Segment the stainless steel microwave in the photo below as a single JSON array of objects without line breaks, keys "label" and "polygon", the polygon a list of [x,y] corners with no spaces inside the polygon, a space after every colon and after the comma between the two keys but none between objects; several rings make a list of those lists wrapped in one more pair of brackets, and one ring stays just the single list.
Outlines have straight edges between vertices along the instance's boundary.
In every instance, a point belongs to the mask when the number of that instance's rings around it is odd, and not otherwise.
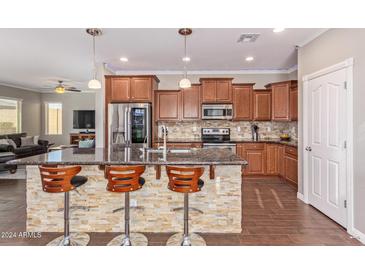
[{"label": "stainless steel microwave", "polygon": [[233,115],[233,109],[232,104],[202,104],[202,119],[207,120],[228,120],[232,119]]}]

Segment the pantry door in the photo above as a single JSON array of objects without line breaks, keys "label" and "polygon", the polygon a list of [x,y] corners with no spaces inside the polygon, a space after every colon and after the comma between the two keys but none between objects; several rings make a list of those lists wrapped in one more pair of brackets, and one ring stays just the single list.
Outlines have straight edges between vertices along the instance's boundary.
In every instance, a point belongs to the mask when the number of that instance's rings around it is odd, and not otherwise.
[{"label": "pantry door", "polygon": [[304,112],[307,116],[307,122],[303,133],[307,135],[305,146],[304,158],[308,173],[305,177],[307,181],[309,203],[325,214],[329,217],[343,226],[347,228],[347,175],[346,177],[347,163],[346,149],[347,129],[347,72],[346,68],[342,68],[309,80],[306,84],[306,102]]}]

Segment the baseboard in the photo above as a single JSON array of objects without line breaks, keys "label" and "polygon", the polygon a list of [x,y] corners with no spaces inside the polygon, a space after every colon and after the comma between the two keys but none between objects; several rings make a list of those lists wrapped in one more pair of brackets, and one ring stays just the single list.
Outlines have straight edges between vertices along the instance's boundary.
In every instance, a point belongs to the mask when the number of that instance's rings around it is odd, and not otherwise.
[{"label": "baseboard", "polygon": [[297,193],[297,198],[299,199],[305,203],[307,203],[305,200],[304,195],[302,193],[298,192]]},{"label": "baseboard", "polygon": [[357,239],[362,243],[365,244],[365,234],[361,232],[355,228],[351,228],[353,229],[347,231],[349,234]]}]

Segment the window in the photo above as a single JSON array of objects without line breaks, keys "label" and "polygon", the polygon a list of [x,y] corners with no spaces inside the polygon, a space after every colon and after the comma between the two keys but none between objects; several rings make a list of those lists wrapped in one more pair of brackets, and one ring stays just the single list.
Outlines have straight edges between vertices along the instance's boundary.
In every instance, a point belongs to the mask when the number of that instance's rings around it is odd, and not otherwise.
[{"label": "window", "polygon": [[17,133],[21,132],[21,100],[8,98],[0,98],[0,134],[6,134]]},{"label": "window", "polygon": [[49,135],[61,135],[62,133],[62,104],[60,103],[46,103],[46,108],[45,106],[46,112],[46,134]]}]

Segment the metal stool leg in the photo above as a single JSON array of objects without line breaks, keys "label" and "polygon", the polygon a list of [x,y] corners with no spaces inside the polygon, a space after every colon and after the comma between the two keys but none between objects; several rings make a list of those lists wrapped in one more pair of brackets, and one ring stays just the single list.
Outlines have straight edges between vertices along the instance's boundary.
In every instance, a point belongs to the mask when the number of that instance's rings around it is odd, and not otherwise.
[{"label": "metal stool leg", "polygon": [[130,233],[130,197],[129,192],[125,192],[125,204],[124,208],[125,212],[124,214],[125,228],[125,233],[114,238],[108,243],[108,246],[113,246],[117,245],[124,246],[130,246],[134,245],[141,246],[146,246],[148,243],[147,237],[140,233]]},{"label": "metal stool leg", "polygon": [[90,239],[89,235],[85,233],[74,233],[70,234],[70,228],[69,224],[70,214],[70,205],[69,207],[70,193],[65,191],[64,196],[64,235],[59,237],[55,239],[46,245],[53,246],[57,245],[60,246],[80,246],[87,245]]},{"label": "metal stool leg", "polygon": [[167,244],[168,245],[174,246],[178,245],[185,246],[192,246],[190,245],[202,246],[206,245],[205,241],[200,235],[193,233],[189,233],[189,198],[188,193],[184,193],[184,231],[182,234],[180,233],[175,234],[168,239]]}]

